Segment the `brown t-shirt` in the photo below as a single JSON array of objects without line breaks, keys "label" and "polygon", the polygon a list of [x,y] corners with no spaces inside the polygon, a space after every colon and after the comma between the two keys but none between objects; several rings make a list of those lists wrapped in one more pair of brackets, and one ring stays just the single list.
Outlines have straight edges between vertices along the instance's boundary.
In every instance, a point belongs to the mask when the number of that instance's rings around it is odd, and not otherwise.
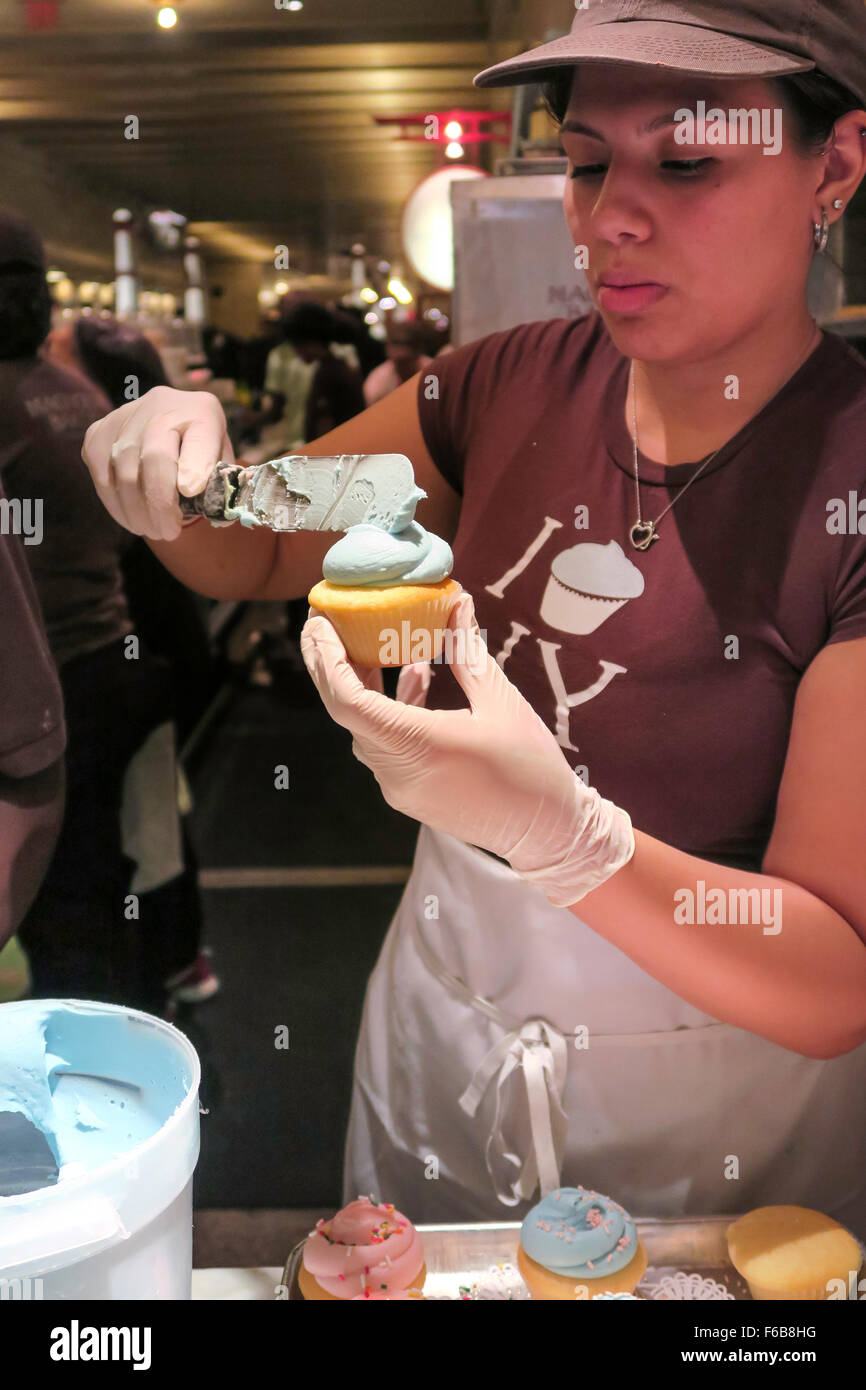
[{"label": "brown t-shirt", "polygon": [[[597,311],[573,320],[546,320],[490,335],[435,361],[419,378],[418,405],[425,442],[442,474],[463,497],[452,576],[471,592],[489,651],[554,733],[568,760],[603,795],[628,811],[636,828],[710,861],[758,870],[771,833],[799,679],[824,645],[866,636],[866,364],[838,337],[828,333],[783,389],[719,452],[659,525],[659,540],[645,553],[632,548],[628,532],[636,517],[633,445],[624,419],[629,361],[617,351]],[[641,515],[655,520],[696,471],[697,462],[666,467],[639,454]],[[434,664],[427,708],[465,708],[468,701],[445,663]]]},{"label": "brown t-shirt", "polygon": [[0,474],[0,777],[27,778],[45,770],[63,754],[65,747],[65,731],[61,690],[43,626],[36,594],[25,557],[21,538],[12,534],[3,534],[3,519],[9,514]]},{"label": "brown t-shirt", "polygon": [[84,378],[40,358],[0,363],[0,469],[7,496],[28,504],[31,526],[38,519],[33,504],[41,502],[41,539],[24,547],[41,603],[51,649],[59,665],[115,641],[132,630],[122,580],[120,559],[129,537],[102,506],[80,453],[87,426],[112,409],[107,399]]}]

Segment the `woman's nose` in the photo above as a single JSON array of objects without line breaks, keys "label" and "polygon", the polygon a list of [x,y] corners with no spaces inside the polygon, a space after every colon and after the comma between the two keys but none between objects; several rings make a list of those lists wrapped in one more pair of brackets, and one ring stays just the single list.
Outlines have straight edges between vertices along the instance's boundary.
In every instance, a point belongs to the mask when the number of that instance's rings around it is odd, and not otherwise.
[{"label": "woman's nose", "polygon": [[646,190],[634,171],[609,167],[601,180],[597,180],[594,199],[584,214],[594,235],[609,242],[615,242],[624,236],[641,240],[650,234],[652,227],[652,216]]}]

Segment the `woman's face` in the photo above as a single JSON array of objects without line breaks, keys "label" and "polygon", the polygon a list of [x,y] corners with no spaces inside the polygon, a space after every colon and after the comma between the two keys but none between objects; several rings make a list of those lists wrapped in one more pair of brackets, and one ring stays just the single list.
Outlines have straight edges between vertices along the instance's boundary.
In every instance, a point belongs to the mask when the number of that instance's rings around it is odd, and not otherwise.
[{"label": "woman's face", "polygon": [[[715,354],[773,316],[782,329],[805,310],[805,284],[812,255],[812,215],[823,176],[822,158],[803,158],[794,148],[788,114],[782,114],[775,87],[761,79],[727,81],[598,64],[577,69],[561,139],[569,161],[565,198],[566,220],[575,245],[587,247],[587,277],[591,293],[620,352],[652,361],[698,360]],[[697,114],[700,99],[710,108],[760,110],[771,148],[780,143],[779,153],[764,154],[764,143],[677,143],[674,120],[649,133],[640,128],[659,117],[687,108]],[[640,280],[657,283],[662,289],[619,296],[606,294],[599,281],[611,270],[633,271]],[[597,137],[568,128],[573,121],[595,130]]]}]

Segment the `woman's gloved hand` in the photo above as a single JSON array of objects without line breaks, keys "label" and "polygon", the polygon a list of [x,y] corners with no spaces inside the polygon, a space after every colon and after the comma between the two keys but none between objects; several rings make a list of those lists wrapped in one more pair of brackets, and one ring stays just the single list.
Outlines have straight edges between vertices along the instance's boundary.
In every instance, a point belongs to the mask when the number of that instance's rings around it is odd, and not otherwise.
[{"label": "woman's gloved hand", "polygon": [[432,677],[432,667],[430,662],[418,662],[402,667],[396,689],[396,699],[405,704],[420,707],[425,707],[428,692]]},{"label": "woman's gloved hand", "polygon": [[117,522],[131,532],[157,540],[174,540],[180,535],[183,523],[177,495],[194,496],[201,492],[218,463],[233,465],[234,456],[221,403],[210,393],[158,386],[92,424],[85,434],[82,453],[102,503]]},{"label": "woman's gloved hand", "polygon": [[451,667],[472,708],[460,710],[432,710],[391,700],[369,683],[370,673],[350,662],[333,625],[313,609],[301,635],[301,648],[307,668],[331,717],[352,733],[354,755],[373,772],[389,805],[423,823],[505,858],[519,876],[538,885],[552,903],[563,907],[578,901],[630,861],[635,848],[630,818],[573,773],[553,735],[488,652],[481,637],[470,596],[466,593],[451,612],[448,626],[465,635],[454,639]]}]

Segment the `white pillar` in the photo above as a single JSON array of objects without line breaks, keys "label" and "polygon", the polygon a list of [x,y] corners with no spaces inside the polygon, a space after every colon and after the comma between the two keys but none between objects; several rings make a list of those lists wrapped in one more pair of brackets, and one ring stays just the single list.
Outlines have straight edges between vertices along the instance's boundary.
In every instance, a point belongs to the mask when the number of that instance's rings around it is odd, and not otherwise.
[{"label": "white pillar", "polygon": [[138,288],[132,231],[133,215],[128,209],[118,209],[113,213],[114,239],[115,286],[115,313],[117,318],[123,320],[135,319],[138,307]]}]

